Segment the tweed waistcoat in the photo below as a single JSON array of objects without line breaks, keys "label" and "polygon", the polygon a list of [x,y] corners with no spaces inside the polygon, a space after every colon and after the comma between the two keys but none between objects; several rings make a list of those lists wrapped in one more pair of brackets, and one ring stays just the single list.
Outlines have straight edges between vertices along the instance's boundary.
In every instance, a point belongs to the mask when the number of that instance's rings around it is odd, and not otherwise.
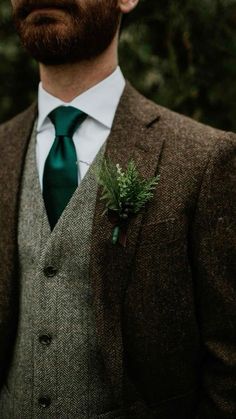
[{"label": "tweed waistcoat", "polygon": [[13,357],[6,384],[0,397],[1,419],[56,418],[94,418],[95,414],[110,410],[110,396],[96,338],[95,322],[93,308],[91,301],[92,295],[88,270],[90,253],[92,222],[97,191],[97,184],[94,169],[100,166],[105,146],[100,150],[95,161],[73,196],[55,228],[51,234],[40,189],[35,160],[35,134],[33,134],[29,146],[25,163],[21,192],[18,233],[18,241],[20,268],[20,314],[18,330]]}]

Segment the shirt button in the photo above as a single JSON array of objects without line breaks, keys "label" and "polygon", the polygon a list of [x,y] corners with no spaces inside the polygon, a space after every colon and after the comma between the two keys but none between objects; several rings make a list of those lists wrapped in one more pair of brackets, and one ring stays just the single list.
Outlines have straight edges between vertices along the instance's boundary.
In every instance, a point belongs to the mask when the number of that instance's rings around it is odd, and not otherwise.
[{"label": "shirt button", "polygon": [[52,266],[49,266],[44,268],[44,273],[46,277],[54,277],[57,273],[57,269]]},{"label": "shirt button", "polygon": [[43,408],[47,408],[49,407],[51,403],[51,399],[47,396],[43,396],[39,398],[38,401],[39,405]]},{"label": "shirt button", "polygon": [[52,340],[52,337],[49,335],[45,335],[47,334],[39,336],[39,341],[42,345],[47,346],[49,346]]}]

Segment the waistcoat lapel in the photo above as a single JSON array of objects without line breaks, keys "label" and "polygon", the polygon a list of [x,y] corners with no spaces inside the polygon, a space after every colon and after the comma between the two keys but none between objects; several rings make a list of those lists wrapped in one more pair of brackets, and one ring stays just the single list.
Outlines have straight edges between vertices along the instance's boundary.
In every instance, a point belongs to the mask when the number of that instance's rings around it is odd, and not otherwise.
[{"label": "waistcoat lapel", "polygon": [[[122,384],[124,379],[123,362],[122,323],[122,303],[126,287],[132,272],[132,264],[135,254],[135,249],[143,215],[143,211],[131,221],[128,232],[127,248],[111,245],[111,236],[112,228],[106,216],[102,216],[104,209],[104,202],[100,200],[101,196],[101,187],[98,193],[94,221],[92,240],[90,273],[93,280],[94,294],[94,303],[96,311],[97,325],[97,332],[106,365],[117,402],[122,398]],[[141,175],[146,178],[153,176],[158,173],[157,166],[163,143],[164,138],[154,138],[152,126],[159,121],[158,107],[152,104],[136,92],[131,86],[127,84],[118,108],[110,137],[108,139],[105,157],[110,159],[115,164],[119,163],[124,169],[129,160],[133,159]]]},{"label": "waistcoat lapel", "polygon": [[17,227],[19,196],[20,184],[25,156],[33,125],[36,115],[36,106],[32,105],[28,110],[18,116],[10,122],[2,126],[0,132],[0,146],[3,151],[3,160],[0,166],[0,230],[1,234],[0,241],[0,260],[1,264],[0,275],[0,376],[2,379],[2,366],[6,361],[6,356],[15,334],[18,295],[17,278]]}]

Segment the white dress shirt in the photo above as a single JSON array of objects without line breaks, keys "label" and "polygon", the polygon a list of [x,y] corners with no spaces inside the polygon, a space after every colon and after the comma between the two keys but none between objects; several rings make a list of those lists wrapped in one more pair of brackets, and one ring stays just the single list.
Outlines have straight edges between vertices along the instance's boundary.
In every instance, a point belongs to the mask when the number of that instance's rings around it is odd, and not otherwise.
[{"label": "white dress shirt", "polygon": [[109,136],[112,126],[117,107],[125,86],[125,80],[119,67],[108,77],[96,85],[75,98],[70,103],[64,102],[45,91],[41,83],[39,84],[38,99],[38,112],[36,154],[37,165],[41,189],[42,189],[44,167],[46,159],[55,139],[55,129],[48,116],[51,112],[59,106],[72,106],[84,112],[88,115],[86,119],[80,126],[74,134],[73,138],[79,163],[78,168],[78,179],[82,179],[96,156],[101,147]]}]

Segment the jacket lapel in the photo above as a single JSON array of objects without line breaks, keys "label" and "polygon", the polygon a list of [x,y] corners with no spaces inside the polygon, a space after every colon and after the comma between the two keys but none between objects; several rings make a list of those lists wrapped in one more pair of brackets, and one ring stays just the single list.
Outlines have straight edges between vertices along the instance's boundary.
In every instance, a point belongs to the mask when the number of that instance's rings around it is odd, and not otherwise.
[{"label": "jacket lapel", "polygon": [[[101,199],[101,187],[98,193],[93,227],[90,272],[93,283],[94,295],[94,304],[96,312],[97,326],[97,334],[112,387],[115,391],[113,396],[117,398],[117,404],[122,397],[123,367],[122,322],[122,304],[128,280],[132,274],[132,263],[134,259],[136,245],[143,215],[143,211],[134,218],[130,224],[128,232],[127,248],[111,245],[111,236],[112,228],[106,216],[102,216],[104,209],[104,203]],[[112,131],[108,139],[105,157],[110,159],[115,164],[119,163],[125,169],[129,160],[133,159],[141,175],[146,178],[154,176],[157,172],[158,161],[162,148],[164,138],[155,138],[151,127],[157,123],[160,117],[157,107],[137,93],[128,83],[119,104],[113,126]]]},{"label": "jacket lapel", "polygon": [[4,160],[0,166],[0,230],[1,234],[0,241],[0,259],[1,263],[0,278],[0,369],[6,359],[6,355],[14,337],[17,309],[18,293],[17,280],[17,231],[18,211],[20,184],[22,174],[24,159],[36,114],[36,106],[34,104],[26,111],[18,116],[10,122],[3,125],[0,130],[0,146],[3,151]]}]

